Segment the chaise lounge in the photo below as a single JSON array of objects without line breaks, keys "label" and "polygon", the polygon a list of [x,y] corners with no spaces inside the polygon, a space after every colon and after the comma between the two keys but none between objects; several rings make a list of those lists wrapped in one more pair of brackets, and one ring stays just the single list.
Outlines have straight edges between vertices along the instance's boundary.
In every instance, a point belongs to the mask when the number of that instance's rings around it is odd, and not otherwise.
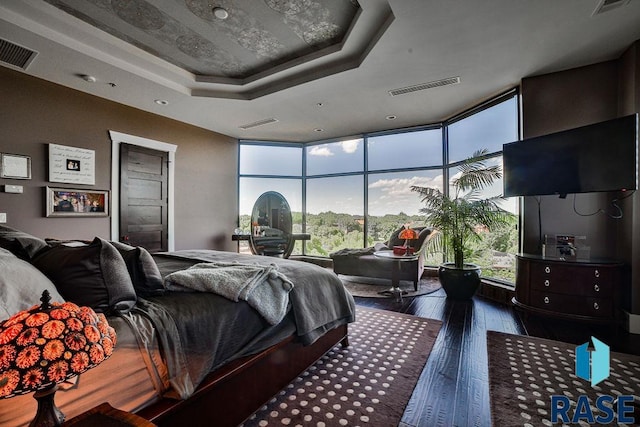
[{"label": "chaise lounge", "polygon": [[[392,269],[388,261],[375,256],[374,252],[382,250],[389,250],[396,246],[404,245],[405,241],[397,237],[404,227],[396,230],[386,242],[378,243],[372,247],[361,249],[343,249],[330,254],[333,261],[333,269],[336,274],[387,279],[392,280]],[[410,241],[409,245],[419,254],[418,260],[406,261],[399,264],[399,281],[412,281],[414,285],[414,290],[417,291],[419,282],[424,270],[424,252],[423,247],[427,241],[427,237],[431,234],[431,229],[424,227],[413,227],[418,233],[418,239]]]}]

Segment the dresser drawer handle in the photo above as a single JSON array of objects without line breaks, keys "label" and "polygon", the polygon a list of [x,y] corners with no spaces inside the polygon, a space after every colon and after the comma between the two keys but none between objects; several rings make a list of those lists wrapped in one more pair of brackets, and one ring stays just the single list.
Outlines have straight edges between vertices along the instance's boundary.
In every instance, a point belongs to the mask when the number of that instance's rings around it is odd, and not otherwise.
[{"label": "dresser drawer handle", "polygon": [[547,279],[545,279],[544,283],[545,287],[549,287],[550,285],[550,281]]},{"label": "dresser drawer handle", "polygon": [[544,301],[545,304],[549,304],[550,301],[548,296],[545,296],[543,301]]},{"label": "dresser drawer handle", "polygon": [[544,271],[546,271],[544,272],[548,274],[552,271],[551,270],[549,266],[545,266]]},{"label": "dresser drawer handle", "polygon": [[600,277],[600,273],[599,270],[596,269],[594,272],[595,277],[598,278]]},{"label": "dresser drawer handle", "polygon": [[594,287],[594,291],[599,292],[600,290],[600,288],[598,284],[595,284]]},{"label": "dresser drawer handle", "polygon": [[593,306],[595,310],[599,310],[599,308],[600,308],[598,303],[596,302],[594,302]]}]

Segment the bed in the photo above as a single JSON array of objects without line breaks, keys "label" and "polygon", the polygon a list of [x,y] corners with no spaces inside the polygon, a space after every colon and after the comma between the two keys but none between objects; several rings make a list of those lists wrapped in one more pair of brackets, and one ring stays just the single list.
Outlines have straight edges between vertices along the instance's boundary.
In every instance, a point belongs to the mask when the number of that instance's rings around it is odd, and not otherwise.
[{"label": "bed", "polygon": [[[54,297],[65,298],[105,313],[117,332],[118,342],[112,357],[97,367],[84,373],[72,384],[65,384],[56,394],[56,403],[69,419],[106,401],[116,408],[136,413],[162,426],[189,425],[238,425],[334,345],[347,343],[347,324],[355,320],[354,300],[333,273],[313,264],[284,259],[209,250],[181,251],[151,255],[146,251],[97,238],[89,242],[44,241],[17,230],[0,227],[0,262],[3,273],[0,279],[0,320],[8,317],[17,300],[28,306],[38,301],[42,288],[48,288]],[[192,277],[194,272],[235,274],[244,269],[262,271],[280,294],[280,283],[287,289],[284,309],[264,312],[264,305],[282,308],[282,303],[257,305],[266,298],[263,294],[234,301],[210,291],[198,291],[184,287],[179,278]],[[35,415],[36,402],[31,394],[0,400],[0,425],[26,425]],[[101,272],[99,281],[86,279],[110,263],[118,264],[117,272]],[[129,280],[131,287],[121,285]]]}]

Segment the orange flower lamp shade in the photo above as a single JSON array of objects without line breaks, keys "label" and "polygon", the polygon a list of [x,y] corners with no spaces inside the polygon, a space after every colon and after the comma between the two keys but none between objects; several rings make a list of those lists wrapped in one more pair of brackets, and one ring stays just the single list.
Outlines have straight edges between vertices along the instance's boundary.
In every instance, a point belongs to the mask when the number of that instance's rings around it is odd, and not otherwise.
[{"label": "orange flower lamp shade", "polygon": [[44,291],[41,299],[42,304],[20,312],[0,323],[0,397],[5,398],[36,391],[35,397],[38,401],[38,413],[31,424],[41,426],[60,425],[64,420],[64,416],[54,404],[53,397],[58,384],[96,366],[112,355],[116,341],[115,330],[109,325],[103,313],[97,314],[89,307],[80,307],[71,302],[59,303],[50,303],[49,291]]}]

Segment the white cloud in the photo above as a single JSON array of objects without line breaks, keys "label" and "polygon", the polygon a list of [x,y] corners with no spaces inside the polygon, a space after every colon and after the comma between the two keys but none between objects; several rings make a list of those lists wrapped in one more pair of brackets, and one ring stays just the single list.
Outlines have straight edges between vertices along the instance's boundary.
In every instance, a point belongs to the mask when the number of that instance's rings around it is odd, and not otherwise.
[{"label": "white cloud", "polygon": [[437,177],[431,178],[416,176],[408,178],[380,179],[370,184],[368,189],[377,189],[383,193],[392,196],[406,195],[411,193],[416,194],[410,190],[412,186],[441,188],[442,176],[438,175]]},{"label": "white cloud", "polygon": [[309,152],[309,155],[316,156],[321,156],[326,157],[333,156],[334,154],[330,149],[325,146],[320,145],[318,146],[313,146]]},{"label": "white cloud", "polygon": [[340,142],[343,151],[348,154],[354,153],[358,148],[361,141],[360,139],[356,139],[354,140],[349,140]]},{"label": "white cloud", "polygon": [[383,215],[389,213],[398,213],[402,211],[408,214],[418,214],[419,210],[422,206],[419,194],[415,192],[411,191],[411,186],[441,188],[442,179],[442,175],[438,175],[432,178],[419,176],[400,178],[379,179],[369,185],[369,213],[373,215]]}]

